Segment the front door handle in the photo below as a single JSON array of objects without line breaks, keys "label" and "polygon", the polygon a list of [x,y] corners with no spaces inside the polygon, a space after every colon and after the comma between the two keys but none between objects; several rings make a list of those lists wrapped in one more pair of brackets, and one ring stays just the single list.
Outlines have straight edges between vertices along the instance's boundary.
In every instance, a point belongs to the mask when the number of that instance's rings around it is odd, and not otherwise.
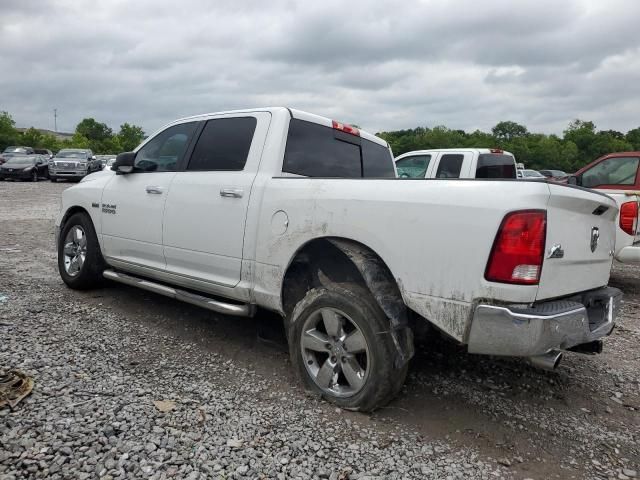
[{"label": "front door handle", "polygon": [[244,194],[244,190],[240,188],[232,187],[225,187],[220,190],[220,196],[225,197],[237,198],[241,198]]},{"label": "front door handle", "polygon": [[159,186],[147,186],[146,189],[146,193],[151,194],[162,194],[163,192],[163,188]]}]

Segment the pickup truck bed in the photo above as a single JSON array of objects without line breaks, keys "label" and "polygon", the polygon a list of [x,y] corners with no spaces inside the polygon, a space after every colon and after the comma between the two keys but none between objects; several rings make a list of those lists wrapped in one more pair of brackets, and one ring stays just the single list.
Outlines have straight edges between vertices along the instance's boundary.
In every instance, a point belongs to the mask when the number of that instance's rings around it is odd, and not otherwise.
[{"label": "pickup truck bed", "polygon": [[425,322],[476,353],[522,356],[547,369],[556,366],[561,350],[593,348],[613,329],[621,292],[606,287],[612,260],[617,206],[609,197],[583,189],[531,181],[397,180],[392,155],[386,142],[358,129],[304,112],[279,107],[220,113],[182,119],[161,129],[133,152],[121,154],[111,170],[95,173],[63,193],[63,206],[57,221],[60,277],[72,288],[90,288],[105,277],[233,315],[252,315],[258,306],[279,312],[285,321],[293,364],[306,386],[344,408],[371,410],[389,401],[402,385],[413,350],[413,321]]}]

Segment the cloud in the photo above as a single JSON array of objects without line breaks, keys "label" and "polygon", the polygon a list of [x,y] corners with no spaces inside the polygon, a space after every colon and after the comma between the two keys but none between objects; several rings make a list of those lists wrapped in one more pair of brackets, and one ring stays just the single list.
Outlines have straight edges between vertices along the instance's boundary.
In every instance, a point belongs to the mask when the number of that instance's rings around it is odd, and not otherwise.
[{"label": "cloud", "polygon": [[300,2],[293,0],[215,2],[205,1],[108,0],[86,4],[72,0],[49,1],[5,0],[0,11],[0,109],[9,111],[19,125],[53,128],[53,108],[59,109],[58,130],[71,131],[82,118],[91,116],[117,129],[124,122],[140,124],[148,133],[178,117],[211,111],[267,105],[287,105],[361,125],[372,131],[439,125],[455,128],[488,130],[499,121],[510,119],[526,124],[532,131],[561,132],[571,119],[578,117],[595,121],[599,128],[627,130],[638,126],[637,112],[640,108],[640,39],[634,22],[640,15],[640,3],[614,0],[605,3],[594,0],[545,0],[513,2],[509,0],[448,0],[355,2]]}]

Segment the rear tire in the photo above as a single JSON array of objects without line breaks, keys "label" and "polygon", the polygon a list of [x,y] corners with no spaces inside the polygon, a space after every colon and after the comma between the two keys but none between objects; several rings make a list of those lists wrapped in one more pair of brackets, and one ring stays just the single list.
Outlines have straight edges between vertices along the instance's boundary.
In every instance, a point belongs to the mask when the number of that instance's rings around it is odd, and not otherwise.
[{"label": "rear tire", "polygon": [[390,327],[388,319],[368,290],[355,283],[333,284],[330,288],[314,288],[295,306],[288,327],[288,336],[291,361],[297,373],[308,390],[343,408],[368,412],[383,406],[391,400],[403,386],[409,365],[397,370],[394,366],[395,348],[389,331]]},{"label": "rear tire", "polygon": [[62,228],[58,242],[58,268],[62,279],[69,288],[80,290],[87,290],[100,285],[103,281],[102,274],[105,268],[105,263],[102,256],[93,224],[90,217],[85,213],[76,213],[67,220]]}]

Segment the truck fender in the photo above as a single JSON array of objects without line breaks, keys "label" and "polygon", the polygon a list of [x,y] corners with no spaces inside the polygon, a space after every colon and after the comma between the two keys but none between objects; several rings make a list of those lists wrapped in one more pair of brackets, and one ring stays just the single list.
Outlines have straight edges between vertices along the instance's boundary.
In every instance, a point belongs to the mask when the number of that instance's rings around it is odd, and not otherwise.
[{"label": "truck fender", "polygon": [[414,356],[414,349],[413,334],[409,324],[408,310],[404,302],[399,288],[389,269],[376,254],[362,245],[344,239],[330,238],[329,241],[349,258],[361,275],[367,287],[380,307],[389,319],[391,328],[390,332],[397,353],[394,363],[394,368],[401,368]]}]

